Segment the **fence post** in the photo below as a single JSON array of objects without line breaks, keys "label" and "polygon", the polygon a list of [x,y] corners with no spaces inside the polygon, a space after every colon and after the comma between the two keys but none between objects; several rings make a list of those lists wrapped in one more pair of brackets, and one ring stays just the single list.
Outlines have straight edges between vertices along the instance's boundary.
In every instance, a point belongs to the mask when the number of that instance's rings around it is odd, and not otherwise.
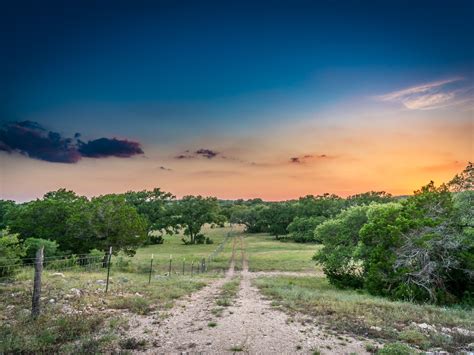
[{"label": "fence post", "polygon": [[205,271],[205,258],[202,258],[201,263],[201,273],[204,273]]},{"label": "fence post", "polygon": [[34,280],[32,302],[32,308],[31,315],[34,320],[39,316],[40,312],[40,306],[41,284],[41,280],[43,268],[44,250],[44,245],[37,251],[34,266],[35,271],[34,274]]},{"label": "fence post", "polygon": [[111,262],[112,250],[112,246],[110,246],[109,251],[107,262],[107,273],[106,288],[105,293],[109,292],[108,291],[109,284],[110,272]]},{"label": "fence post", "polygon": [[153,253],[151,256],[150,267],[149,276],[149,280],[148,284],[152,283],[151,282],[151,280],[153,269]]},{"label": "fence post", "polygon": [[185,258],[183,258],[182,273],[183,276],[185,273]]},{"label": "fence post", "polygon": [[172,256],[170,253],[169,266],[169,275],[168,275],[170,278],[171,274],[172,260]]},{"label": "fence post", "polygon": [[192,260],[191,265],[191,276],[193,276],[193,272],[194,272],[193,268],[194,260]]}]

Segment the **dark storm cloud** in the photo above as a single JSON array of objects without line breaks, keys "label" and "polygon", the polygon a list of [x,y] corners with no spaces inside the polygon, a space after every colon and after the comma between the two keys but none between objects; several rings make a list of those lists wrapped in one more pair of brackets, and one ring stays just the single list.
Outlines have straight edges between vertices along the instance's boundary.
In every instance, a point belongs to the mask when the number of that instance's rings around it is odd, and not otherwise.
[{"label": "dark storm cloud", "polygon": [[103,158],[111,156],[120,157],[130,157],[137,154],[143,154],[140,144],[136,142],[125,140],[102,138],[91,140],[85,143],[77,139],[81,135],[77,132],[74,136],[76,139],[67,138],[62,137],[59,133],[53,131],[49,131],[36,122],[29,121],[13,122],[4,124],[0,129],[0,150],[5,151],[9,153],[16,152],[31,158],[50,162],[69,163],[77,163],[82,157]]},{"label": "dark storm cloud", "polygon": [[71,139],[61,137],[59,133],[48,131],[35,122],[27,121],[22,122],[14,122],[5,124],[0,130],[0,149],[9,152],[18,152],[31,158],[52,162],[69,163],[75,163],[81,159],[81,155],[77,150]]},{"label": "dark storm cloud", "polygon": [[103,158],[111,156],[126,158],[139,154],[143,154],[144,153],[140,146],[139,142],[135,142],[126,140],[121,140],[114,138],[111,139],[107,138],[98,138],[100,139],[91,140],[86,143],[79,141],[78,146],[78,150],[80,154],[84,157],[97,158]]}]

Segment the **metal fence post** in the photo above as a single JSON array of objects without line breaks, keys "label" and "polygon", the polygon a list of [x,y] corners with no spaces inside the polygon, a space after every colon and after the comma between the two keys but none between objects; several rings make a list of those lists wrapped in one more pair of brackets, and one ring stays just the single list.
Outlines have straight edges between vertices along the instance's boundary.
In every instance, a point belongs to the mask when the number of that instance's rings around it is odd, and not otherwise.
[{"label": "metal fence post", "polygon": [[37,252],[34,267],[35,270],[34,275],[34,284],[32,300],[32,308],[31,315],[34,320],[39,316],[40,312],[40,306],[41,284],[41,280],[43,268],[44,250],[44,245]]},{"label": "metal fence post", "polygon": [[108,291],[109,285],[110,272],[111,262],[112,250],[112,246],[110,246],[109,251],[107,262],[107,273],[106,288],[105,293],[109,292]]}]

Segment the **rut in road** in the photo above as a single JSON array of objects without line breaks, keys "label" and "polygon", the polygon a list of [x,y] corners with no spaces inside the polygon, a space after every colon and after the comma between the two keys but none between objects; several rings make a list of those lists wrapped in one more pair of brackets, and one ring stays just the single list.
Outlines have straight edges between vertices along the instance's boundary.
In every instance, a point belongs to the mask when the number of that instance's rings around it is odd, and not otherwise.
[{"label": "rut in road", "polygon": [[[233,250],[229,268],[224,278],[214,282],[186,299],[178,301],[171,312],[171,316],[157,325],[140,323],[134,332],[137,337],[143,337],[144,328],[151,330],[146,336],[153,347],[148,349],[146,353],[222,353],[240,351],[253,354],[310,353],[317,350],[322,352],[344,354],[354,352],[361,354],[367,353],[364,342],[346,336],[344,343],[333,335],[326,334],[320,327],[306,316],[304,324],[299,321],[293,321],[282,311],[272,308],[271,302],[263,298],[251,282],[253,275],[248,269],[248,260],[245,250],[245,241],[243,237],[233,237]],[[216,307],[215,301],[223,284],[233,278],[235,265],[237,244],[240,244],[242,268],[240,288],[235,301],[224,312],[219,318],[210,312]],[[217,322],[217,327],[208,327],[209,322]]]}]

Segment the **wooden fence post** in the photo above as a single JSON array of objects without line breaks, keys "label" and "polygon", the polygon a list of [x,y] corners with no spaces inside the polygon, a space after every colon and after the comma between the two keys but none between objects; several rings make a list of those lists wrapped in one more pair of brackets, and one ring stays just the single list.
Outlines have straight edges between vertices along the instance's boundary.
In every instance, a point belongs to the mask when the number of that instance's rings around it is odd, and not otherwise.
[{"label": "wooden fence post", "polygon": [[171,276],[172,260],[172,256],[170,253],[169,266],[169,272],[168,276],[170,277]]},{"label": "wooden fence post", "polygon": [[185,258],[183,258],[182,273],[183,276],[185,273]]},{"label": "wooden fence post", "polygon": [[151,280],[153,269],[153,253],[151,256],[150,267],[149,276],[149,280],[148,284],[152,283],[151,282]]},{"label": "wooden fence post", "polygon": [[31,315],[34,320],[39,316],[40,312],[40,307],[41,285],[41,281],[43,268],[44,250],[44,245],[37,251],[34,266],[35,271],[34,272],[34,284],[32,300],[32,308]]},{"label": "wooden fence post", "polygon": [[112,250],[112,246],[110,246],[109,251],[107,262],[107,273],[106,288],[105,293],[109,292],[108,291],[109,284],[110,272],[111,262]]},{"label": "wooden fence post", "polygon": [[194,260],[191,262],[191,276],[193,276],[194,270],[193,268]]}]

